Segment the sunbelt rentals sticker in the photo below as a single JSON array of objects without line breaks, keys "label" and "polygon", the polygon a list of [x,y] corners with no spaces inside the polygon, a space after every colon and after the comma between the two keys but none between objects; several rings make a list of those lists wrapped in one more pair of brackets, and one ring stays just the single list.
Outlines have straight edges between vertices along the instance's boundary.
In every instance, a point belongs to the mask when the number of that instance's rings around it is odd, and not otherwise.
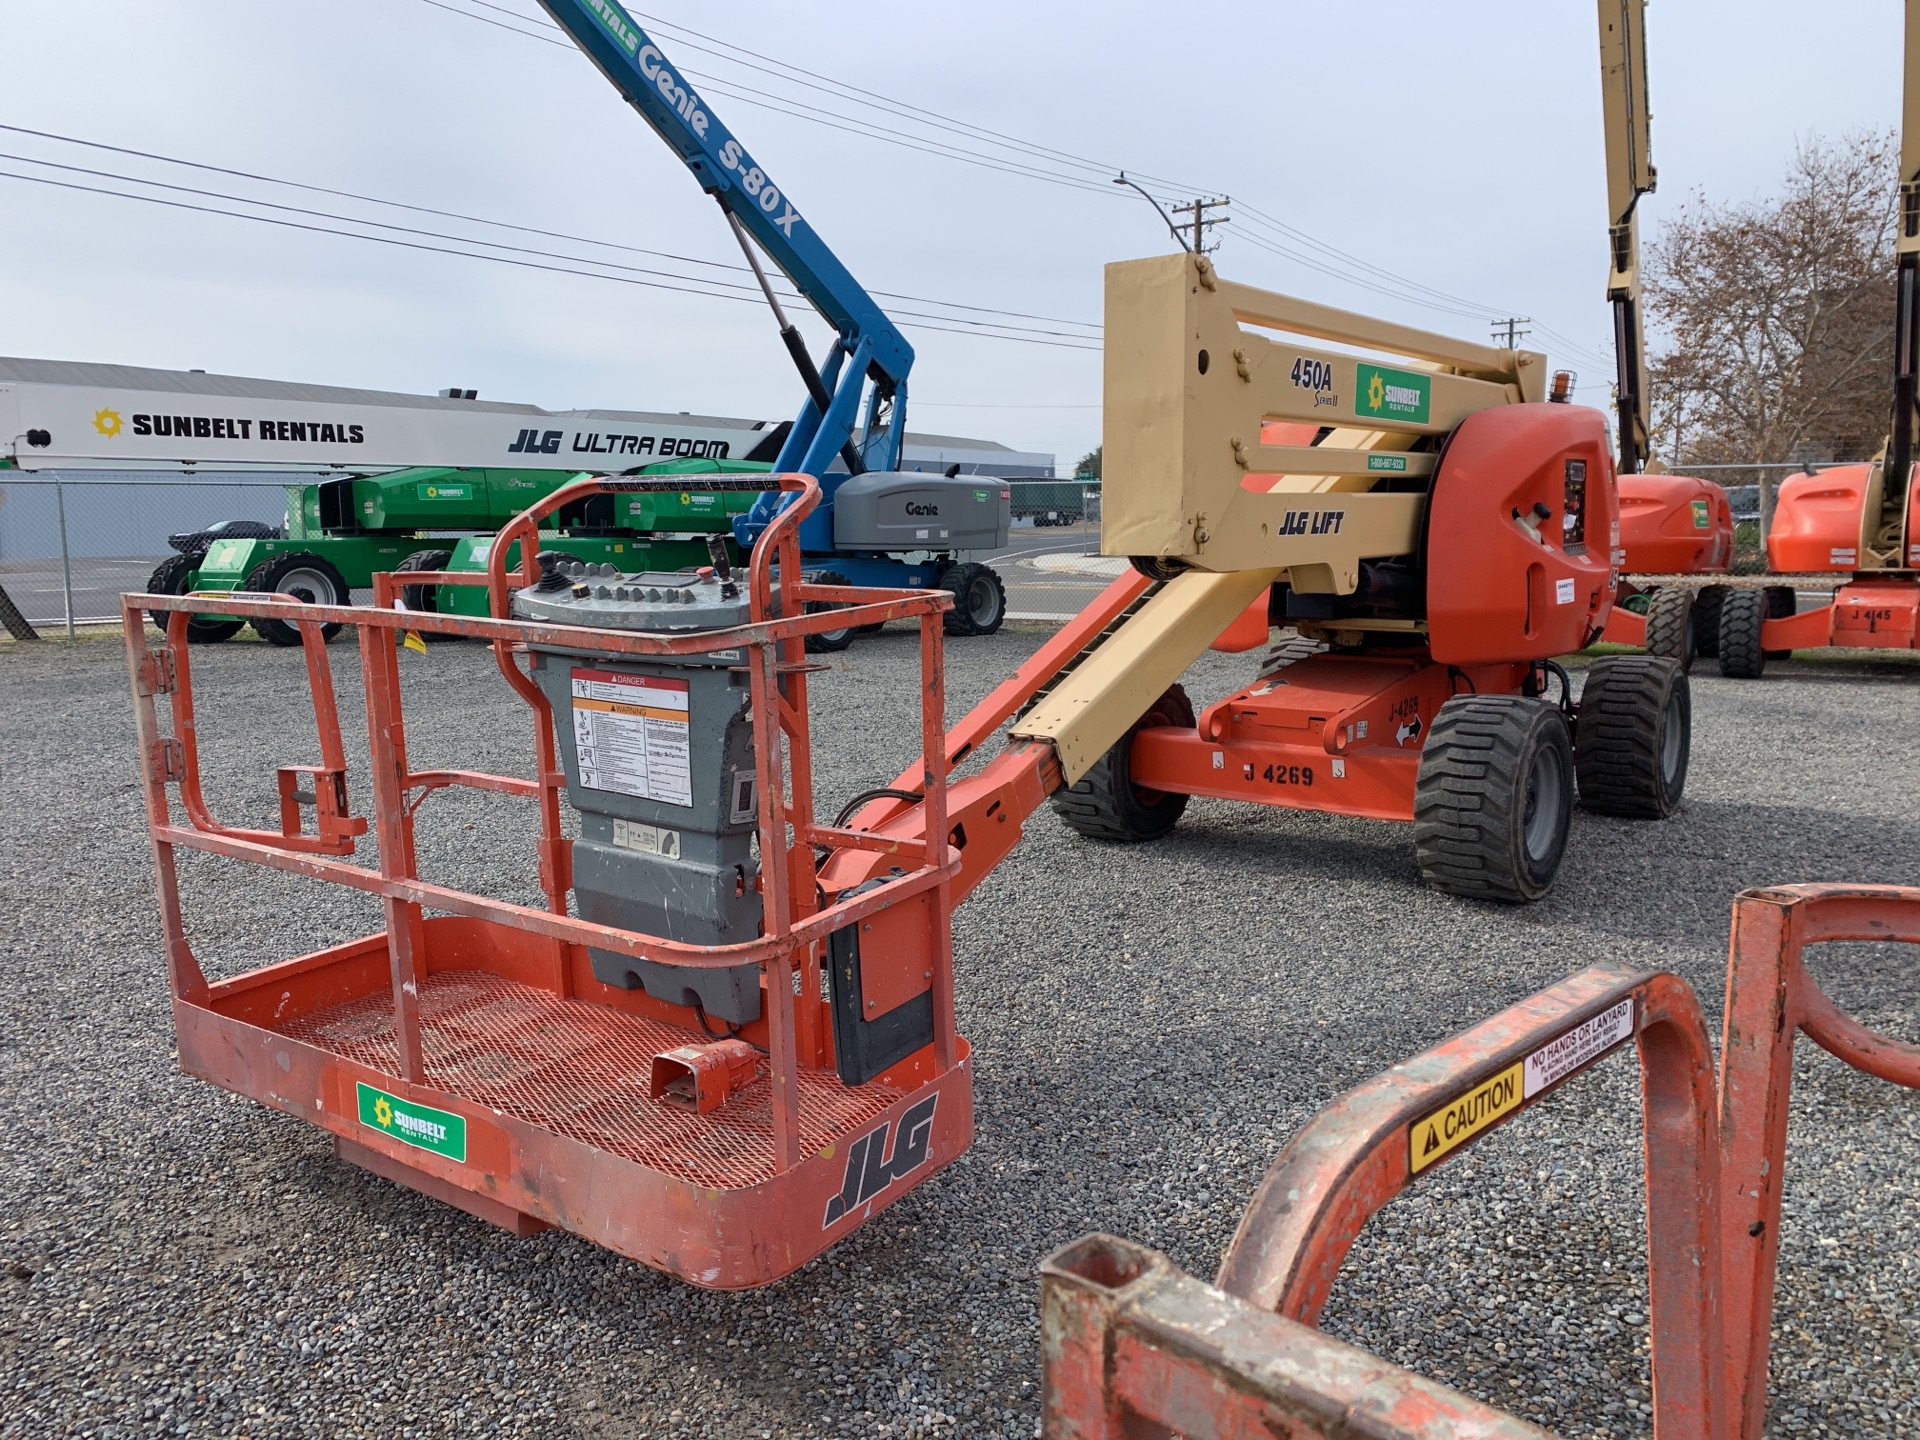
[{"label": "sunbelt rentals sticker", "polygon": [[1419,425],[1428,424],[1431,411],[1431,378],[1422,374],[1361,363],[1356,366],[1355,413],[1361,417],[1403,421]]}]

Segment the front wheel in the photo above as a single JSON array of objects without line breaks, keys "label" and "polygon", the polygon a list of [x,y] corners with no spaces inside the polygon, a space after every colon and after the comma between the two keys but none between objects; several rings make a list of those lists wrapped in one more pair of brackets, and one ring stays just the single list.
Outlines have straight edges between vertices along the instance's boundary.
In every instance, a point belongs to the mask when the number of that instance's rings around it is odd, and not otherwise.
[{"label": "front wheel", "polygon": [[[193,573],[200,557],[177,553],[164,561],[152,572],[147,587],[149,593],[168,595],[183,595],[189,593]],[[221,643],[231,638],[243,628],[243,622],[188,614],[186,629],[189,644]],[[168,612],[150,612],[149,619],[165,633],[169,616]]]},{"label": "front wheel", "polygon": [[1065,825],[1085,838],[1122,843],[1136,843],[1160,838],[1173,829],[1189,803],[1189,795],[1147,789],[1134,784],[1130,774],[1131,749],[1135,736],[1144,729],[1157,726],[1194,727],[1196,714],[1184,688],[1177,684],[1167,689],[1144,716],[1070,788],[1054,793],[1049,803]]},{"label": "front wheel", "polygon": [[1006,617],[1006,599],[1004,587],[998,574],[989,566],[975,562],[964,562],[948,566],[938,577],[936,588],[948,591],[954,596],[955,606],[945,617],[944,632],[953,636],[984,636],[998,632]]},{"label": "front wheel", "polygon": [[1559,709],[1548,701],[1517,696],[1466,696],[1452,697],[1439,709],[1420,759],[1414,805],[1416,855],[1423,878],[1438,889],[1460,896],[1515,903],[1536,901],[1551,887],[1563,858],[1570,825],[1574,785],[1572,753],[1567,724]]},{"label": "front wheel", "polygon": [[[350,604],[350,591],[344,578],[334,564],[313,552],[286,552],[269,558],[248,576],[246,586],[248,591],[288,595],[305,603],[342,606]],[[291,647],[301,644],[299,628],[291,622],[261,617],[251,623],[263,640],[278,646]],[[327,623],[320,633],[330,643],[343,629],[340,623]]]}]

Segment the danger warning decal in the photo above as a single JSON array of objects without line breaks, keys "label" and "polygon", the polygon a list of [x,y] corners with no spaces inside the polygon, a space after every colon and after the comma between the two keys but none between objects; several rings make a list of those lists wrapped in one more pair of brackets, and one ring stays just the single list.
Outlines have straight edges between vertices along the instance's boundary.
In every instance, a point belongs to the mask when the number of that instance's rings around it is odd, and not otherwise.
[{"label": "danger warning decal", "polygon": [[1635,1000],[1629,997],[1547,1041],[1525,1057],[1413,1122],[1408,1129],[1409,1171],[1415,1175],[1435,1164],[1469,1140],[1506,1119],[1537,1096],[1606,1055],[1635,1032]]}]

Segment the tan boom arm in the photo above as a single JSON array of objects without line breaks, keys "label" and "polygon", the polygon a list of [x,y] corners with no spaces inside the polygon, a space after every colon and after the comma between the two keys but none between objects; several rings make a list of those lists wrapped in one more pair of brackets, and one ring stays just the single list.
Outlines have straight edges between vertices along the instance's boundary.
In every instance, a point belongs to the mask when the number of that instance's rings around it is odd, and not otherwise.
[{"label": "tan boom arm", "polygon": [[1616,351],[1619,470],[1623,473],[1639,473],[1648,457],[1649,445],[1643,328],[1639,305],[1640,284],[1636,205],[1641,195],[1654,191],[1657,177],[1651,158],[1644,21],[1646,0],[1598,0],[1609,219],[1609,273],[1607,293],[1613,309]]},{"label": "tan boom arm", "polygon": [[[1102,550],[1185,569],[1092,651],[1011,729],[1014,737],[1052,745],[1066,784],[1075,783],[1270,583],[1283,578],[1301,593],[1352,594],[1364,562],[1414,554],[1439,440],[1472,412],[1545,396],[1545,357],[1446,337],[1226,281],[1205,257],[1185,254],[1111,264],[1106,271]],[[1263,445],[1262,424],[1271,420],[1330,427],[1317,444]],[[1339,351],[1302,342],[1334,341]]]}]

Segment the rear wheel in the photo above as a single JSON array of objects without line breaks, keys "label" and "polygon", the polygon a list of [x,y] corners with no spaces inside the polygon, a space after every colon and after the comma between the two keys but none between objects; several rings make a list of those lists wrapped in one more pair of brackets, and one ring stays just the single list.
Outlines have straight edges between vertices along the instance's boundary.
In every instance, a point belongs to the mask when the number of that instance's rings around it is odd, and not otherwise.
[{"label": "rear wheel", "polygon": [[[192,575],[202,558],[198,555],[177,554],[164,561],[152,572],[147,587],[149,594],[182,595],[189,592]],[[221,620],[190,614],[187,619],[186,630],[189,643],[199,644],[224,642],[238,633],[245,623],[237,620]],[[166,612],[150,612],[149,617],[153,624],[164,632],[170,617]]]},{"label": "rear wheel", "polygon": [[1719,628],[1718,658],[1722,675],[1729,678],[1759,678],[1764,672],[1767,654],[1762,647],[1762,629],[1765,616],[1765,601],[1761,590],[1740,588],[1728,590],[1722,605]]},{"label": "rear wheel", "polygon": [[[1797,595],[1792,586],[1769,586],[1764,589],[1764,614],[1767,619],[1790,618],[1797,613]],[[1788,659],[1791,654],[1791,649],[1766,651],[1767,659]]]},{"label": "rear wheel", "polygon": [[935,586],[954,595],[954,608],[945,615],[944,628],[946,634],[956,636],[978,636],[991,635],[1000,629],[1006,617],[1006,600],[1004,587],[998,574],[989,566],[975,562],[962,562],[947,567],[938,578]]},{"label": "rear wheel", "polygon": [[[428,549],[411,553],[394,568],[396,574],[424,571],[443,571],[451,564],[453,552],[449,549]],[[407,584],[402,587],[401,600],[409,611],[428,614],[437,613],[437,585]]]},{"label": "rear wheel", "polygon": [[1706,586],[1696,594],[1692,614],[1696,657],[1706,659],[1718,658],[1718,649],[1720,616],[1728,587],[1719,585]]},{"label": "rear wheel", "polygon": [[1657,819],[1670,815],[1682,798],[1689,764],[1691,711],[1689,681],[1675,662],[1651,655],[1605,657],[1590,667],[1579,705],[1575,745],[1575,765],[1581,804],[1596,813],[1632,818]]},{"label": "rear wheel", "polygon": [[[249,591],[287,595],[307,603],[344,606],[350,602],[350,592],[343,576],[331,562],[312,552],[286,552],[272,557],[257,567],[247,578],[246,587]],[[294,623],[262,617],[252,621],[253,627],[262,638],[277,646],[290,647],[301,644],[300,632]],[[343,629],[337,622],[322,626],[322,637],[329,642]]]},{"label": "rear wheel", "polygon": [[[849,626],[838,629],[808,634],[805,638],[805,650],[809,653],[834,653],[846,650],[851,645],[857,628]],[[843,586],[849,583],[847,578],[835,572],[820,572],[810,578],[813,584]],[[845,608],[841,604],[830,602],[807,602],[806,613],[816,614]]]},{"label": "rear wheel", "polygon": [[1465,897],[1512,902],[1536,901],[1551,887],[1565,852],[1574,790],[1572,754],[1567,725],[1559,709],[1549,702],[1522,696],[1466,696],[1450,698],[1439,710],[1421,756],[1414,805],[1416,855],[1423,878],[1438,889]]},{"label": "rear wheel", "polygon": [[1142,718],[1072,787],[1055,793],[1049,804],[1068,827],[1085,838],[1130,844],[1160,838],[1173,828],[1188,805],[1190,796],[1137,787],[1130,775],[1131,748],[1136,734],[1145,729],[1158,726],[1194,727],[1195,715],[1190,699],[1179,684],[1171,686]]},{"label": "rear wheel", "polygon": [[1676,661],[1683,671],[1691,668],[1696,653],[1692,613],[1694,597],[1691,591],[1675,587],[1666,587],[1652,593],[1646,615],[1646,652]]}]

